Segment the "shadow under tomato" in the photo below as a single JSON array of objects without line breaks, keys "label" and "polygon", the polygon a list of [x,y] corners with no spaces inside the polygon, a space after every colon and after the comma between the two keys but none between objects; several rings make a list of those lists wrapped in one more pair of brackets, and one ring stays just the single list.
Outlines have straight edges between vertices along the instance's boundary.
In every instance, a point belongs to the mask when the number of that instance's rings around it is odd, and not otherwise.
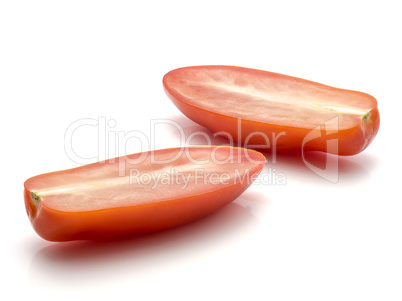
[{"label": "shadow under tomato", "polygon": [[297,153],[289,154],[277,154],[274,159],[270,154],[265,154],[267,158],[267,168],[279,171],[285,174],[288,179],[293,179],[305,183],[333,186],[335,184],[342,186],[355,185],[367,181],[371,176],[371,172],[375,167],[375,158],[368,154],[361,154],[356,156],[361,156],[366,159],[365,164],[360,163],[361,159],[356,160],[357,158],[337,156],[320,152],[308,152],[303,155]]},{"label": "shadow under tomato", "polygon": [[253,201],[256,197],[261,198],[262,194],[248,194],[247,191],[235,201],[246,202],[248,206],[243,206],[233,202],[213,214],[188,224],[164,231],[135,236],[130,236],[98,241],[76,241],[51,244],[38,251],[33,258],[30,268],[30,277],[32,282],[37,285],[61,287],[84,285],[95,285],[101,281],[115,282],[122,277],[130,277],[134,279],[159,274],[167,270],[179,268],[193,263],[195,258],[206,257],[220,249],[225,249],[249,235],[258,227],[259,221],[251,212]]},{"label": "shadow under tomato", "polygon": [[[294,179],[305,183],[331,185],[335,183],[346,186],[365,181],[370,177],[370,173],[374,170],[377,164],[377,159],[372,155],[366,152],[353,156],[337,156],[321,152],[310,151],[303,154],[299,152],[287,153],[278,153],[274,154],[268,150],[256,149],[261,152],[266,156],[267,160],[265,171],[269,170],[282,173],[290,180]],[[180,125],[185,137],[187,145],[202,145],[206,144],[217,145],[225,145],[240,146],[235,142],[231,141],[225,137],[216,135],[210,130],[194,122],[183,115],[174,115],[170,119]],[[178,131],[171,131],[171,137],[179,141],[183,138]]]}]

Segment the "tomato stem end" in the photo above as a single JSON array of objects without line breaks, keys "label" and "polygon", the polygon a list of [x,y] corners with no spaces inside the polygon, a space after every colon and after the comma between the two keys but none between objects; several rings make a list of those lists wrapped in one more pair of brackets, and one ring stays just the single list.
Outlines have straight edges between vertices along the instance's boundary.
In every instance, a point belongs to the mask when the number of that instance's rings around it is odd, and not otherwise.
[{"label": "tomato stem end", "polygon": [[33,192],[31,192],[31,196],[33,200],[35,203],[35,204],[39,204],[40,202],[40,197],[37,193]]}]

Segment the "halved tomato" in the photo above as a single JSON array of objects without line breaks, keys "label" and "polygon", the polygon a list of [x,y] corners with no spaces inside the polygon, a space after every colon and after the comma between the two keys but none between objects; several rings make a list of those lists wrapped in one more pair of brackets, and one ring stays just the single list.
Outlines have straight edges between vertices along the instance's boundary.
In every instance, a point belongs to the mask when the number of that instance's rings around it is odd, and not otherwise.
[{"label": "halved tomato", "polygon": [[25,183],[25,205],[30,220],[37,233],[45,239],[53,241],[62,241],[82,239],[99,239],[113,236],[162,230],[189,222],[211,213],[234,200],[255,180],[265,164],[265,157],[258,152],[246,149],[220,146],[198,146],[200,147],[176,148],[145,152],[117,158],[67,170],[49,173],[30,178]]},{"label": "halved tomato", "polygon": [[[354,155],[364,150],[376,136],[379,128],[379,113],[376,99],[365,93],[337,88],[298,78],[260,70],[230,66],[196,66],[180,68],[169,72],[163,78],[164,89],[171,100],[186,116],[198,123],[247,147],[269,149],[276,151],[298,151],[315,150],[344,155]],[[329,139],[333,143],[327,143]]]}]

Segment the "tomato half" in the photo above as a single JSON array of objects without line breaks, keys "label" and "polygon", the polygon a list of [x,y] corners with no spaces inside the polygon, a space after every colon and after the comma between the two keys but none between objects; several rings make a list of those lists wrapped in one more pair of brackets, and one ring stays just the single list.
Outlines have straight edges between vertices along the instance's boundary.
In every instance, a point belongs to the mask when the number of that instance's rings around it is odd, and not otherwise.
[{"label": "tomato half", "polygon": [[[337,88],[298,78],[260,70],[230,66],[195,66],[181,68],[168,72],[163,79],[164,89],[171,100],[190,119],[234,141],[240,142],[242,146],[268,149],[280,151],[298,151],[315,150],[344,155],[354,155],[364,150],[376,136],[379,128],[379,113],[376,99],[365,93]],[[337,143],[328,143],[329,140]]]},{"label": "tomato half", "polygon": [[251,185],[262,169],[265,163],[265,157],[258,152],[246,149],[220,146],[193,147],[166,149],[135,154],[62,171],[48,173],[30,178],[24,184],[26,209],[33,227],[40,236],[51,241],[62,241],[84,239],[99,239],[113,236],[162,230],[189,222],[211,213],[234,200]]}]

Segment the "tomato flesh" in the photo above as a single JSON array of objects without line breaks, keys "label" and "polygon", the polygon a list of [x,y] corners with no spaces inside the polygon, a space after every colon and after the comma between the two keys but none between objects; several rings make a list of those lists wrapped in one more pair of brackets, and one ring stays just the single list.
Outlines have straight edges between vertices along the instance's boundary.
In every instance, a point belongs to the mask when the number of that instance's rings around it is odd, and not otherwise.
[{"label": "tomato flesh", "polygon": [[177,226],[204,216],[222,207],[235,199],[250,186],[265,164],[265,157],[258,152],[241,148],[207,146],[201,147],[175,148],[141,153],[66,170],[35,176],[25,181],[25,202],[28,215],[34,228],[41,237],[53,241],[61,241],[81,239],[95,239],[127,234],[155,231]]},{"label": "tomato flesh", "polygon": [[[274,147],[280,151],[291,151],[314,150],[331,152],[341,155],[352,155],[360,152],[366,148],[374,138],[379,128],[379,116],[376,99],[365,93],[337,88],[298,78],[260,70],[230,66],[196,66],[180,68],[169,72],[162,79],[166,93],[177,107],[190,119],[216,132],[221,132],[235,141],[239,141],[245,146],[249,144],[270,148]],[[328,149],[326,143],[328,133],[332,133],[332,139],[338,139],[338,146],[336,150]],[[282,136],[276,140],[272,136]]]}]

